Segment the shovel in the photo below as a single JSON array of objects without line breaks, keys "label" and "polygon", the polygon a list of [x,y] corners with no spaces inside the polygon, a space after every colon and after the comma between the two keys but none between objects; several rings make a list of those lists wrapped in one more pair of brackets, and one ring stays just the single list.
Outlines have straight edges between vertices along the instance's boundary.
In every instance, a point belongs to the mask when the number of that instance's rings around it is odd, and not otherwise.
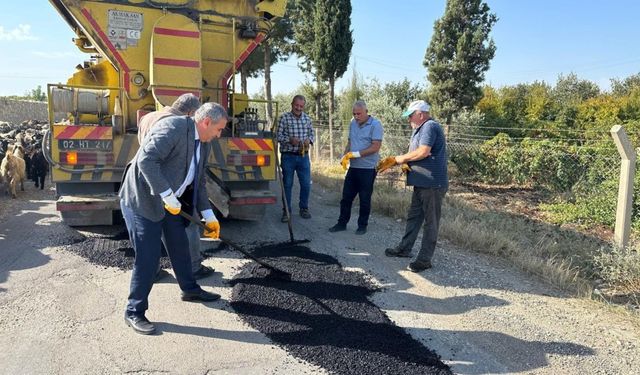
[{"label": "shovel", "polygon": [[[254,256],[249,252],[243,248],[239,245],[227,239],[221,238],[219,239],[244,255],[262,266],[270,271],[272,271],[265,277],[286,281],[291,281],[291,274],[275,267],[265,262]],[[183,217],[204,230],[209,231],[205,225],[196,219],[192,216],[181,210],[179,215]]]}]

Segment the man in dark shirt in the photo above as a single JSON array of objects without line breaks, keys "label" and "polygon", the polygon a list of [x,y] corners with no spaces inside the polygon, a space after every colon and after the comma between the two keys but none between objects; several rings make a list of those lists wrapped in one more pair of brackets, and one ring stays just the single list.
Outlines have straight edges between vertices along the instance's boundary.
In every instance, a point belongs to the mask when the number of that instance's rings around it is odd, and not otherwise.
[{"label": "man in dark shirt", "polygon": [[[403,117],[407,117],[413,130],[410,142],[409,150],[406,154],[395,156],[391,164],[408,164],[407,185],[414,187],[411,203],[408,214],[405,232],[399,246],[385,250],[386,256],[401,257],[410,257],[412,248],[416,240],[422,223],[424,227],[421,247],[414,261],[409,264],[408,269],[414,272],[419,272],[432,267],[431,261],[436,245],[441,214],[441,205],[448,188],[448,179],[446,142],[442,128],[430,115],[430,105],[422,100],[411,102],[407,110],[403,113]],[[379,164],[384,165],[384,160]]]}]

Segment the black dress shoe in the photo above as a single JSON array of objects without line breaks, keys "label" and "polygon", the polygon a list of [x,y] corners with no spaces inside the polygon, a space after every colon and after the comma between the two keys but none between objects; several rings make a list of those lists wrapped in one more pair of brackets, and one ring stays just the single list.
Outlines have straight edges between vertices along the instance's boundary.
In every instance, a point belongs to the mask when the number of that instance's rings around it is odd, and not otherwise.
[{"label": "black dress shoe", "polygon": [[144,315],[129,313],[125,313],[125,317],[124,317],[126,324],[132,328],[135,332],[140,334],[149,335],[155,333],[155,326],[147,320],[147,319]]},{"label": "black dress shoe", "polygon": [[345,231],[347,226],[339,223],[333,226],[334,227],[329,228],[329,232],[334,232]]},{"label": "black dress shoe", "polygon": [[206,265],[201,265],[201,266],[197,271],[193,273],[193,275],[196,280],[199,280],[207,277],[214,273],[215,271],[213,268],[205,266]]},{"label": "black dress shoe", "polygon": [[358,227],[356,231],[355,230],[355,234],[359,235],[363,235],[366,234],[367,230],[367,229],[366,225],[365,227]]},{"label": "black dress shoe", "polygon": [[182,292],[181,299],[184,301],[199,301],[208,302],[217,300],[221,297],[219,294],[213,293],[208,292],[202,289],[198,291],[192,292]]},{"label": "black dress shoe", "polygon": [[432,268],[432,265],[430,261],[415,261],[410,263],[409,264],[407,268],[411,271],[414,272],[420,272],[424,270]]}]

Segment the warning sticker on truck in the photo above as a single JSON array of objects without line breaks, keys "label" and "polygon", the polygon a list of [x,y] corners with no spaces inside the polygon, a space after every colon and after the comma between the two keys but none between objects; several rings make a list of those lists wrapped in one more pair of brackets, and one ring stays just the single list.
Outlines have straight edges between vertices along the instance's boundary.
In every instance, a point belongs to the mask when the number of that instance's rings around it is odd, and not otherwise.
[{"label": "warning sticker on truck", "polygon": [[109,39],[118,50],[125,50],[130,46],[137,46],[141,35],[141,31],[143,27],[143,14],[141,13],[116,10],[110,9],[112,10],[108,10],[108,28],[107,35]]}]

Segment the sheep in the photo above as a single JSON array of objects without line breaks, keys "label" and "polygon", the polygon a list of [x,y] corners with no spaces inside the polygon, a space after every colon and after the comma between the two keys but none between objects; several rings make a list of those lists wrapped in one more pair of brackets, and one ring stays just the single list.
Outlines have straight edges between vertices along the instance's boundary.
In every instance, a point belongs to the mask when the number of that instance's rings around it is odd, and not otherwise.
[{"label": "sheep", "polygon": [[24,181],[26,177],[25,167],[25,163],[23,159],[15,155],[11,152],[7,152],[0,165],[0,174],[3,178],[5,183],[7,193],[11,194],[13,199],[17,197],[16,189],[18,181],[19,183],[20,181],[21,191],[24,191]]},{"label": "sheep", "polygon": [[13,155],[22,158],[24,161],[25,154],[23,146],[20,144],[15,144],[13,148]]}]

